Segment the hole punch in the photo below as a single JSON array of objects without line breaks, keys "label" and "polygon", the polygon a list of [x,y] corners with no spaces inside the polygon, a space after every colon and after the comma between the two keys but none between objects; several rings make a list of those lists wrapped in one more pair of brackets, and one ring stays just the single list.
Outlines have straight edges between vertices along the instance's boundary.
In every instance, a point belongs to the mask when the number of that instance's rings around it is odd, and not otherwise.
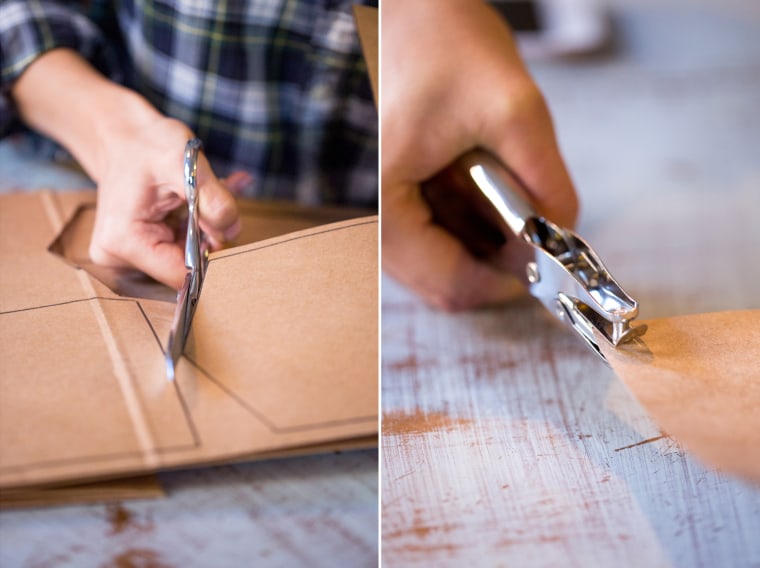
[{"label": "hole punch", "polygon": [[[590,245],[574,231],[559,226],[539,215],[530,203],[529,194],[523,182],[493,155],[480,148],[467,153],[423,185],[422,193],[431,208],[434,221],[451,232],[477,257],[490,263],[500,270],[514,274],[554,317],[574,331],[586,344],[606,362],[599,341],[616,347],[644,334],[647,325],[632,326],[632,322],[638,315],[638,303],[622,289]],[[463,218],[470,220],[467,226],[462,223]]]}]

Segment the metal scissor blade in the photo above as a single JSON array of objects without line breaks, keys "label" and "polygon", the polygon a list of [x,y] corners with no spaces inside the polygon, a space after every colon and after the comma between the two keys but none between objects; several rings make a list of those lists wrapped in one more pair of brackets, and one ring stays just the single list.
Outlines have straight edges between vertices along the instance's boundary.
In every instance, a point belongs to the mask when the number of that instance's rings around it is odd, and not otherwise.
[{"label": "metal scissor blade", "polygon": [[165,355],[167,377],[169,381],[174,380],[176,366],[184,350],[189,333],[189,329],[197,302],[200,282],[196,271],[189,271],[186,275],[183,286],[178,295],[177,306],[171,328]]},{"label": "metal scissor blade", "polygon": [[196,305],[198,301],[203,277],[206,267],[199,222],[197,175],[197,158],[202,145],[200,140],[196,138],[188,141],[185,149],[184,162],[185,191],[187,200],[188,212],[188,223],[185,247],[185,264],[188,270],[182,288],[178,294],[177,305],[172,325],[165,355],[167,377],[169,381],[174,380],[177,363],[184,350]]}]

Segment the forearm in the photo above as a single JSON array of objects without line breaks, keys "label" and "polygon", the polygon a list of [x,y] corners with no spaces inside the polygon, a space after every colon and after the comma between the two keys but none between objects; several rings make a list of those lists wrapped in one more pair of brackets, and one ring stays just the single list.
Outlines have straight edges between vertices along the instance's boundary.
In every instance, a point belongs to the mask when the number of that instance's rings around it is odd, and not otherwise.
[{"label": "forearm", "polygon": [[74,51],[67,49],[55,49],[44,54],[31,65],[12,86],[11,93],[23,121],[30,127],[55,140],[68,149],[95,181],[99,181],[106,166],[106,154],[113,141],[133,135],[141,128],[160,118],[160,114],[140,95],[109,80],[103,76]]},{"label": "forearm", "polygon": [[[143,97],[105,78],[73,50],[62,48],[46,52],[38,58],[12,83],[11,95],[22,119],[31,127],[59,142],[73,154],[98,186],[98,204],[89,253],[92,260],[99,264],[117,267],[134,267],[175,288],[181,287],[185,276],[184,253],[184,235],[171,220],[172,214],[184,201],[183,149],[194,133],[182,122],[162,115]],[[225,184],[217,179],[205,157],[201,155],[198,160],[197,177],[201,228],[214,250],[239,232],[239,217],[234,199]]]}]

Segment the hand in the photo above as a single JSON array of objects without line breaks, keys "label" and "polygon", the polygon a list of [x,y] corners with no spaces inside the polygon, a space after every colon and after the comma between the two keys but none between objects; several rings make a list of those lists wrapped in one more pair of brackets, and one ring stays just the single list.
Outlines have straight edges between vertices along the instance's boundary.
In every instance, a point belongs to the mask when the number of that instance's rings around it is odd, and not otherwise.
[{"label": "hand", "polygon": [[[183,154],[186,142],[195,136],[183,123],[162,116],[141,96],[109,81],[94,69],[75,52],[67,49],[57,49],[47,52],[30,65],[12,87],[11,93],[22,117],[30,126],[60,142],[73,154],[98,186],[98,204],[90,254],[94,262],[115,267],[133,266],[173,288],[181,288],[186,270],[184,264],[184,240],[173,212],[184,204]],[[250,183],[250,177],[243,173],[232,174],[226,184],[217,179],[204,156],[199,154],[198,176],[200,224],[213,250],[236,236],[241,226],[234,199],[230,191]]]},{"label": "hand", "polygon": [[[174,211],[184,214],[186,210],[184,190],[183,157],[186,142],[194,135],[184,124],[174,120],[160,117],[131,134],[116,135],[106,148],[103,171],[98,180],[98,201],[95,226],[90,247],[90,257],[98,264],[117,267],[132,266],[175,288],[181,288],[186,270],[184,260],[185,232]],[[217,250],[227,241],[233,239],[240,232],[240,219],[230,187],[217,179],[201,152],[198,157],[197,175],[199,194],[200,226],[212,250]],[[232,190],[251,181],[245,174],[238,174],[229,179]]]},{"label": "hand", "polygon": [[382,235],[383,269],[437,307],[453,311],[501,301],[513,296],[519,288],[515,280],[471,256],[453,236],[431,222],[431,213],[420,195],[419,183],[429,178],[466,151],[479,146],[491,151],[509,165],[531,189],[535,207],[550,220],[568,227],[574,224],[578,206],[573,187],[557,146],[549,113],[541,94],[524,67],[508,28],[497,13],[485,4],[471,0],[383,0],[382,19],[381,141],[382,149]]}]

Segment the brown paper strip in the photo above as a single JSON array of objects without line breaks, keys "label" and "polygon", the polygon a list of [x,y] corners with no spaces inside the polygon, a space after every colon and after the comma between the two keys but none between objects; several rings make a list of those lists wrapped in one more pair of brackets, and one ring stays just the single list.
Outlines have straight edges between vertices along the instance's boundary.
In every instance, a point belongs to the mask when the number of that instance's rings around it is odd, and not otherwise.
[{"label": "brown paper strip", "polygon": [[122,479],[107,480],[75,485],[58,487],[12,490],[6,490],[0,491],[0,509],[35,507],[74,504],[119,501],[133,499],[149,499],[165,497],[165,493],[157,477],[153,475],[142,476]]},{"label": "brown paper strip", "polygon": [[649,328],[642,340],[617,349],[605,348],[605,353],[617,374],[666,433],[681,443],[695,455],[709,465],[760,483],[760,310],[700,314],[647,321]]}]

